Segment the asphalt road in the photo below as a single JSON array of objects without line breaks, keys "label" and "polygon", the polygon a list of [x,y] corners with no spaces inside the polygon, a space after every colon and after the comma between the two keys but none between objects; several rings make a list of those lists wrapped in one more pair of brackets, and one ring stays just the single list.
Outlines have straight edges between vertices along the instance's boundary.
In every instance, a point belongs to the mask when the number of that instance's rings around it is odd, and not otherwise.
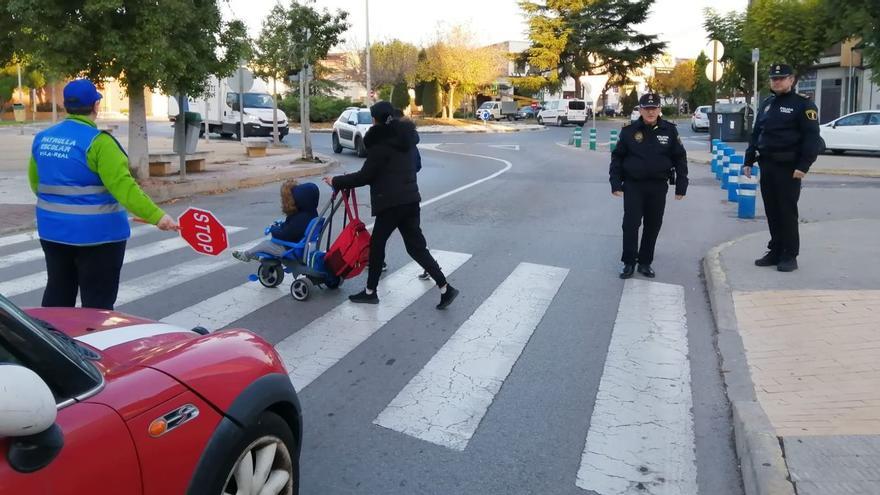
[{"label": "asphalt road", "polygon": [[[673,474],[692,475],[700,494],[742,494],[727,403],[714,344],[715,331],[700,271],[700,260],[709,248],[743,234],[766,229],[762,218],[739,220],[705,167],[692,166],[691,187],[684,201],[669,201],[654,264],[657,280],[626,284],[618,278],[622,201],[611,195],[607,180],[608,155],[562,146],[572,129],[497,135],[458,134],[422,136],[423,169],[418,178],[424,202],[454,192],[422,207],[422,224],[430,248],[450,253],[440,265],[458,267],[448,277],[462,294],[447,311],[436,311],[439,291],[410,277],[409,259],[398,235],[389,242],[385,283],[395,288],[372,313],[332,320],[332,314],[347,312],[346,296],[362,289],[365,275],[345,283],[339,291],[317,291],[308,302],[296,302],[288,295],[289,277],[278,290],[264,289],[246,279],[257,267],[223,256],[224,264],[210,265],[187,249],[154,246],[170,237],[151,230],[129,241],[129,262],[123,268],[123,312],[170,321],[201,319],[217,325],[249,328],[295,356],[297,343],[307,348],[316,334],[327,331],[320,349],[346,349],[306,380],[296,369],[305,419],[302,494],[593,494],[580,486],[613,487],[620,474],[611,471],[617,453],[593,452],[609,462],[583,466],[585,440],[607,434],[608,429],[667,425],[660,416],[663,403],[656,391],[636,389],[626,401],[614,395],[613,372],[651,364],[668,365],[661,353],[621,358],[616,334],[624,335],[627,315],[639,314],[652,299],[637,299],[644,284],[681,293],[682,313],[673,319],[687,358],[677,364],[670,387],[683,386],[676,414],[684,426],[673,433],[677,449],[641,451],[655,439],[645,437],[619,446],[622,457],[636,452],[657,463],[648,467],[624,464],[652,475],[649,483],[596,489],[600,494],[661,493],[662,485],[676,483]],[[464,330],[480,333],[488,353],[477,360],[479,373],[491,375],[474,393],[483,399],[465,404],[478,412],[476,422],[440,427],[440,440],[424,440],[431,432],[414,433],[426,420],[417,413],[399,420],[414,429],[393,427],[390,418],[420,405],[407,401],[406,389],[430,403],[429,390],[447,377],[449,392],[462,393],[459,373],[475,384],[477,379],[454,356],[472,342],[453,335]],[[233,245],[260,238],[264,227],[280,215],[277,184],[219,195],[196,197],[167,206],[173,215],[192,205],[211,210],[227,225],[246,229],[229,236]],[[807,179],[801,207],[804,221],[875,215],[879,181],[828,176]],[[42,258],[25,258],[22,262],[0,267],[1,291],[43,269]],[[628,404],[654,404],[633,420],[613,419]],[[0,246],[0,260],[39,246],[31,243]],[[336,174],[358,169],[362,161],[346,150]],[[11,298],[21,305],[38,305],[41,290],[29,290]],[[328,134],[312,136],[317,153],[332,154]],[[359,191],[362,215],[369,216],[368,191]],[[173,285],[168,280],[181,273],[190,274]],[[513,328],[517,338],[499,337]],[[444,396],[438,409],[455,400]],[[331,191],[322,185],[322,203]],[[417,378],[430,378],[422,390]]]}]

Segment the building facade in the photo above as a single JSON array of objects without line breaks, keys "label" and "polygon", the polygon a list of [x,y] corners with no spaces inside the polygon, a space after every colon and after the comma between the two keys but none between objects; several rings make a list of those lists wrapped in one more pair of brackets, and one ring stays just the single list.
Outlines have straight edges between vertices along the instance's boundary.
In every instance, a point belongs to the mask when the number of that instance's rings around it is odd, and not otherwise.
[{"label": "building facade", "polygon": [[851,40],[831,47],[821,56],[817,64],[799,77],[797,90],[811,97],[819,109],[819,123],[826,123],[851,112],[872,109],[880,109],[880,86],[872,81],[874,71],[869,67],[864,67],[859,41]]}]

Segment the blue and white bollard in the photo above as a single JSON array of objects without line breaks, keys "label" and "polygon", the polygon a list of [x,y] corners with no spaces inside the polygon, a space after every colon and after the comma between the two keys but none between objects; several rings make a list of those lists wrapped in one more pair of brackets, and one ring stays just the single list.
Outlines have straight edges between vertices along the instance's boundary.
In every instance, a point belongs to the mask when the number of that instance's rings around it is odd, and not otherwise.
[{"label": "blue and white bollard", "polygon": [[756,205],[756,195],[758,187],[758,175],[760,171],[757,163],[752,166],[751,177],[740,176],[738,187],[738,218],[751,219],[755,217]]},{"label": "blue and white bollard", "polygon": [[728,186],[729,170],[731,157],[735,155],[735,150],[729,147],[725,147],[724,152],[722,164],[721,175],[721,189],[727,190]]},{"label": "blue and white bollard", "polygon": [[723,142],[719,142],[718,149],[716,155],[716,167],[714,171],[716,180],[721,180],[723,164],[724,150],[726,146]]},{"label": "blue and white bollard", "polygon": [[712,149],[711,172],[716,175],[719,161],[719,155],[718,150],[721,144],[721,140],[716,138],[711,141],[712,145]]},{"label": "blue and white bollard", "polygon": [[739,180],[741,177],[741,168],[744,162],[744,155],[734,155],[730,157],[728,180],[728,185],[727,189],[729,202],[735,202],[739,199],[737,197]]}]

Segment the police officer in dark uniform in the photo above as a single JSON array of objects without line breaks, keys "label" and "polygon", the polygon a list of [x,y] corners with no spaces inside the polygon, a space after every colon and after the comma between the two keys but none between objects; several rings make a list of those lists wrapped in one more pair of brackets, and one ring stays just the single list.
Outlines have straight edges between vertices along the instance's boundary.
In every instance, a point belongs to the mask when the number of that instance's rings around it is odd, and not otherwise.
[{"label": "police officer in dark uniform", "polygon": [[[623,251],[621,260],[624,264],[620,277],[625,279],[632,277],[638,262],[638,272],[649,278],[655,278],[655,273],[651,266],[654,256],[655,243],[661,227],[669,184],[675,184],[675,199],[680,200],[685,196],[688,184],[686,151],[681,143],[675,124],[660,118],[660,97],[656,94],[649,93],[642,96],[639,101],[640,119],[622,129],[617,147],[613,152],[609,171],[612,195],[624,198],[623,239]],[[640,245],[638,232],[643,220],[644,224]]]},{"label": "police officer in dark uniform", "polygon": [[766,255],[754,262],[758,266],[776,266],[778,271],[789,272],[798,269],[797,258],[799,253],[798,204],[802,180],[817,157],[820,147],[818,112],[816,105],[805,96],[795,93],[793,89],[795,81],[792,68],[784,64],[771,65],[769,75],[772,94],[761,103],[745,159],[743,174],[751,178],[751,167],[756,161],[761,165],[760,186],[771,237]]}]

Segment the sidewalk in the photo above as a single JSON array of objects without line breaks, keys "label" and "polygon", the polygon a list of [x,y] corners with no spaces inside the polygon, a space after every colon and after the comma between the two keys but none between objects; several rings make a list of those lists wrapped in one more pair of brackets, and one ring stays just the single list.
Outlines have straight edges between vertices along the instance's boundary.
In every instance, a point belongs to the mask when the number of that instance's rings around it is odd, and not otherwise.
[{"label": "sidewalk", "polygon": [[[871,177],[880,177],[880,155],[874,156],[820,155],[814,164],[810,167],[810,173],[828,175],[841,175]],[[699,164],[710,165],[712,157],[710,152],[704,151],[688,150],[688,156],[689,162]]]},{"label": "sidewalk", "polygon": [[[240,188],[252,187],[292,178],[319,175],[337,164],[336,160],[323,156],[318,156],[320,162],[316,163],[301,161],[301,149],[285,147],[267,149],[267,157],[248,158],[241,144],[233,141],[199,141],[198,150],[212,152],[206,159],[206,172],[188,173],[185,181],[181,181],[177,175],[144,179],[139,181],[143,189],[154,201],[159,202],[200,194],[212,194]],[[27,169],[33,135],[0,134],[0,149],[5,150],[0,160],[0,235],[10,232],[33,228],[35,196],[31,192],[27,177]],[[171,139],[158,137],[149,139],[149,148],[151,153],[171,152],[172,146]],[[117,136],[123,146],[127,145],[125,136]]]},{"label": "sidewalk", "polygon": [[755,267],[752,261],[764,253],[768,235],[765,231],[748,235],[714,248],[704,260],[704,270],[718,332],[718,343],[727,390],[733,411],[736,442],[746,494],[851,495],[875,495],[880,493],[880,266],[874,264],[880,243],[880,219],[802,223],[800,269],[792,273],[779,273],[775,269]]}]

